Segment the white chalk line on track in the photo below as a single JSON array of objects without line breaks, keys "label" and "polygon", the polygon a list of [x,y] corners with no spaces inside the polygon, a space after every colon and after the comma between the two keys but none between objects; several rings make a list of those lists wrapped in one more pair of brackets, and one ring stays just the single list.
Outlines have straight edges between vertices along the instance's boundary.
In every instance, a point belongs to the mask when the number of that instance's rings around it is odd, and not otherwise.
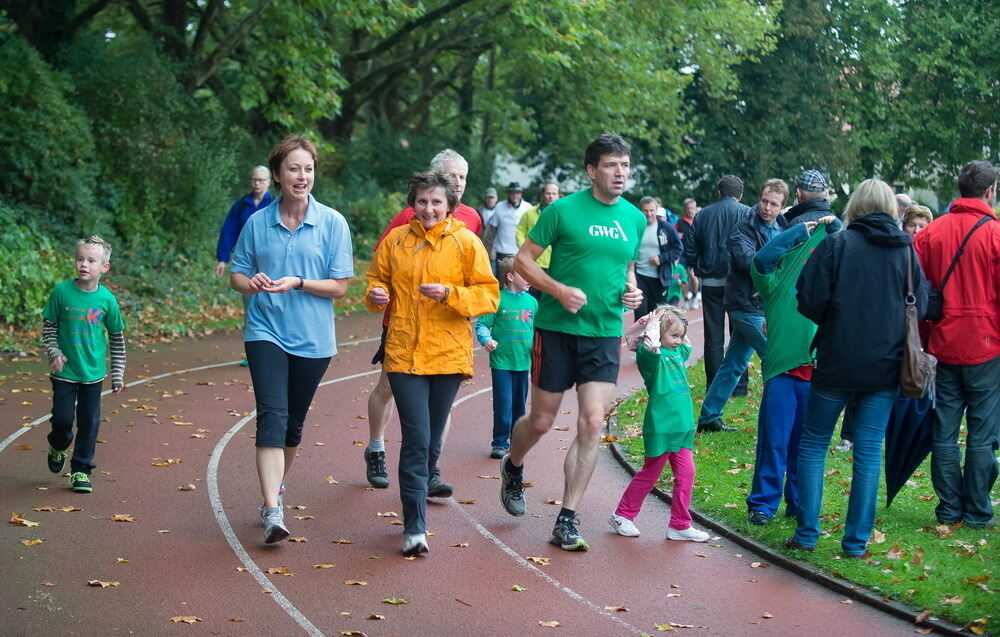
[{"label": "white chalk line on track", "polygon": [[[237,360],[172,371],[141,379],[125,384],[126,389],[156,380],[172,376],[239,364],[241,361]],[[51,417],[51,412],[29,423],[24,424],[0,443],[0,452],[2,452],[19,437],[36,426],[46,421]],[[360,339],[337,344],[341,347],[379,341],[380,337]],[[101,393],[102,397],[112,393],[112,390],[106,390]]]}]

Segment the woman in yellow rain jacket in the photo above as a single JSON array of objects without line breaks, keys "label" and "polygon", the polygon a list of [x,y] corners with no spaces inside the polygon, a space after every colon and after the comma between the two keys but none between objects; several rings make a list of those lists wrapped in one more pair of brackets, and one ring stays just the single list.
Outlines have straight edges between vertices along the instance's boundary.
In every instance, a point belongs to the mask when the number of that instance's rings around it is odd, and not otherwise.
[{"label": "woman in yellow rain jacket", "polygon": [[402,445],[399,461],[399,475],[404,527],[403,553],[409,556],[428,551],[424,520],[430,469],[436,466],[442,433],[461,380],[473,374],[473,338],[471,318],[497,311],[499,287],[491,272],[488,256],[480,240],[451,214],[459,203],[452,177],[445,173],[425,172],[412,176],[408,199],[416,214],[409,224],[392,230],[378,247],[367,274],[368,284],[364,303],[374,312],[382,312],[391,300],[393,305],[386,340],[384,366],[401,419]]}]

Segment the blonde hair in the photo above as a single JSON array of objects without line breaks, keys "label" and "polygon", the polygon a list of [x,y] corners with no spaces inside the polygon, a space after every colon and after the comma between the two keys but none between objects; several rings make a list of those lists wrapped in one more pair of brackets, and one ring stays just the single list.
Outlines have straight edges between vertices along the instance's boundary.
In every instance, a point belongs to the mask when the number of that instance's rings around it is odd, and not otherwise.
[{"label": "blonde hair", "polygon": [[904,227],[913,220],[920,218],[925,219],[929,224],[933,219],[933,215],[931,211],[928,207],[918,204],[912,204],[906,208],[901,225]]},{"label": "blonde hair", "polygon": [[657,307],[653,313],[661,313],[660,326],[660,337],[662,342],[666,337],[667,332],[674,322],[679,321],[684,325],[684,337],[687,333],[688,322],[686,318],[686,309],[664,304]]},{"label": "blonde hair", "polygon": [[102,251],[104,255],[104,262],[109,264],[112,251],[112,246],[100,236],[94,234],[84,239],[79,239],[77,242],[77,247],[88,245],[99,247]]},{"label": "blonde hair", "polygon": [[859,218],[875,212],[881,212],[887,214],[894,219],[898,219],[898,215],[895,194],[890,186],[884,181],[872,178],[861,182],[851,194],[844,212],[844,222],[848,225]]}]

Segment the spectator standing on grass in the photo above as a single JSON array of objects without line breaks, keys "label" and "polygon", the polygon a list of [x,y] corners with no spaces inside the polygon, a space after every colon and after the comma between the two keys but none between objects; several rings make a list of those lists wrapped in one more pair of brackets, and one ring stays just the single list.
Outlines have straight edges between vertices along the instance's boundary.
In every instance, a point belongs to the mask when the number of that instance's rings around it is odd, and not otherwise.
[{"label": "spectator standing on grass", "polygon": [[533,324],[538,301],[528,293],[530,286],[522,276],[513,271],[514,259],[509,257],[498,260],[498,276],[502,287],[497,312],[478,318],[475,328],[478,341],[490,354],[493,409],[493,431],[490,458],[501,459],[510,447],[510,435],[513,424],[524,414],[528,389],[532,347],[534,339]]},{"label": "spectator standing on grass", "polygon": [[746,217],[738,222],[728,241],[728,253],[730,257],[730,266],[725,288],[725,307],[733,327],[732,337],[718,372],[708,386],[698,419],[698,431],[719,432],[736,430],[724,424],[721,418],[724,408],[743,374],[747,372],[749,361],[755,351],[763,361],[767,340],[763,329],[764,312],[761,296],[754,287],[750,275],[752,258],[766,243],[781,233],[786,226],[781,210],[788,193],[788,185],[782,179],[770,179],[763,184],[758,201]]},{"label": "spectator standing on grass", "polygon": [[636,362],[649,395],[643,425],[644,464],[631,480],[609,520],[610,527],[621,536],[636,537],[640,533],[634,521],[641,509],[643,501],[658,481],[667,462],[671,465],[674,478],[669,521],[665,535],[668,540],[703,542],[709,540],[709,534],[692,526],[690,506],[695,474],[693,452],[695,431],[692,400],[686,372],[686,362],[691,352],[691,345],[687,338],[687,322],[684,309],[661,305],[652,312],[641,335],[636,335]]},{"label": "spectator standing on grass", "polygon": [[[1000,442],[1000,225],[992,209],[996,202],[999,169],[985,161],[973,161],[962,167],[958,179],[960,198],[953,202],[949,213],[935,220],[914,238],[915,249],[930,283],[938,290],[964,239],[968,240],[943,290],[943,315],[940,320],[927,323],[927,351],[938,359],[931,473],[933,485],[939,501],[935,511],[939,523],[952,524],[962,520],[967,526],[980,527],[996,524],[990,492],[998,477],[996,453]],[[961,461],[959,441],[963,414],[967,425],[964,465]]]},{"label": "spectator standing on grass", "polygon": [[216,277],[222,277],[230,260],[231,253],[235,247],[241,231],[249,218],[256,211],[269,205],[273,199],[269,189],[271,180],[270,171],[266,166],[257,166],[252,169],[250,176],[251,189],[250,193],[236,200],[229,211],[220,232],[216,250],[216,262],[215,273]]},{"label": "spectator standing on grass", "polygon": [[882,455],[882,443],[891,409],[899,390],[899,378],[905,338],[904,310],[909,267],[918,316],[924,315],[927,301],[927,283],[911,250],[912,239],[898,228],[893,190],[884,182],[871,178],[859,184],[850,197],[844,213],[847,229],[824,238],[809,258],[796,284],[798,311],[819,326],[815,337],[816,366],[813,372],[804,426],[800,442],[798,469],[799,501],[796,533],[785,542],[788,548],[814,550],[819,539],[825,463],[833,430],[846,404],[851,403],[854,415],[854,445],[850,492],[841,547],[846,557],[862,558],[874,522]]},{"label": "spectator standing on grass", "polygon": [[646,219],[646,226],[641,240],[639,254],[635,267],[637,284],[643,295],[642,302],[633,315],[636,321],[664,302],[665,292],[670,286],[673,273],[673,267],[682,254],[682,244],[673,226],[658,214],[658,202],[654,197],[646,196],[641,199],[639,206]]},{"label": "spectator standing on grass", "polygon": [[75,265],[77,279],[57,284],[52,291],[43,312],[43,344],[48,357],[53,398],[47,459],[49,471],[61,474],[67,455],[66,451],[74,441],[73,426],[75,415],[77,431],[71,463],[70,487],[76,493],[90,493],[93,489],[91,478],[100,423],[100,400],[104,379],[107,375],[105,329],[110,343],[112,391],[116,394],[122,392],[125,360],[124,322],[116,299],[110,291],[100,284],[100,279],[110,268],[111,246],[99,236],[93,235],[77,242]]},{"label": "spectator standing on grass", "polygon": [[724,301],[726,281],[730,266],[729,237],[739,221],[745,217],[749,207],[740,203],[743,193],[743,183],[737,176],[725,175],[717,184],[719,200],[699,211],[690,228],[685,234],[683,254],[687,265],[693,269],[701,284],[704,337],[704,355],[707,384],[711,385],[722,362],[724,352],[726,315]]},{"label": "spectator standing on grass", "polygon": [[828,233],[840,231],[841,223],[832,214],[819,221],[796,224],[766,243],[753,257],[751,273],[754,286],[761,296],[765,311],[767,342],[762,371],[764,384],[758,416],[754,470],[750,492],[746,499],[749,523],[756,525],[767,525],[777,512],[784,494],[786,516],[795,516],[798,508],[797,468],[799,441],[805,420],[807,400],[813,371],[812,342],[817,326],[798,312],[795,299],[795,284],[809,255]]},{"label": "spectator standing on grass", "polygon": [[257,416],[256,439],[256,464],[263,501],[259,510],[266,545],[286,539],[290,535],[283,518],[282,493],[300,442],[305,418],[320,381],[336,351],[333,299],[342,298],[354,273],[351,237],[347,222],[340,213],[316,201],[311,194],[315,181],[317,151],[313,142],[299,135],[288,135],[272,149],[267,160],[281,195],[247,222],[236,245],[229,285],[245,297],[244,343],[253,385]]}]

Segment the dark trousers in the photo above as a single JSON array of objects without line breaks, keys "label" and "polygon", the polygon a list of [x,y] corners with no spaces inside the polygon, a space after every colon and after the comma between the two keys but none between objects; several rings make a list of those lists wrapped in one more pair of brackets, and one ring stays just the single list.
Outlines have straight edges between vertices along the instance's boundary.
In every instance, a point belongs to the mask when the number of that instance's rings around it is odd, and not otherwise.
[{"label": "dark trousers", "polygon": [[702,309],[704,333],[704,356],[707,386],[710,386],[722,362],[724,355],[726,313],[724,307],[724,286],[711,286],[702,284]]},{"label": "dark trousers", "polygon": [[329,365],[330,358],[307,358],[289,354],[276,344],[269,341],[252,341],[244,343],[253,386],[257,413],[257,432],[255,443],[256,447],[298,447],[301,441],[303,424],[316,390]]},{"label": "dark trousers", "polygon": [[441,447],[441,440],[447,419],[462,379],[460,374],[434,375],[417,375],[393,372],[386,374],[395,400],[401,424],[401,447],[398,469],[398,476],[405,534],[425,533],[426,502],[430,472],[436,466]]},{"label": "dark trousers", "polygon": [[[936,384],[937,400],[935,411],[931,468],[932,482],[939,501],[936,510],[937,519],[944,521],[962,520],[967,523],[983,525],[993,518],[993,509],[990,492],[998,476],[996,453],[1000,439],[1000,357],[977,365],[951,365],[938,363]],[[967,432],[963,471],[959,442],[959,435],[963,414],[967,424]]]},{"label": "dark trousers", "polygon": [[637,320],[653,311],[656,307],[664,302],[664,296],[665,290],[659,278],[657,277],[650,277],[636,273],[637,287],[643,292],[643,298],[641,304],[634,312],[634,319]]},{"label": "dark trousers", "polygon": [[74,439],[73,431],[74,413],[76,418],[77,433],[71,463],[71,472],[83,472],[89,475],[96,466],[93,462],[100,421],[100,399],[104,382],[85,384],[63,381],[51,377],[53,392],[53,405],[51,419],[51,430],[47,437],[49,443],[55,450],[66,451]]},{"label": "dark trousers", "polygon": [[513,423],[525,413],[525,406],[529,383],[530,370],[516,371],[491,369],[493,392],[493,431],[492,448],[510,449],[510,439]]}]

